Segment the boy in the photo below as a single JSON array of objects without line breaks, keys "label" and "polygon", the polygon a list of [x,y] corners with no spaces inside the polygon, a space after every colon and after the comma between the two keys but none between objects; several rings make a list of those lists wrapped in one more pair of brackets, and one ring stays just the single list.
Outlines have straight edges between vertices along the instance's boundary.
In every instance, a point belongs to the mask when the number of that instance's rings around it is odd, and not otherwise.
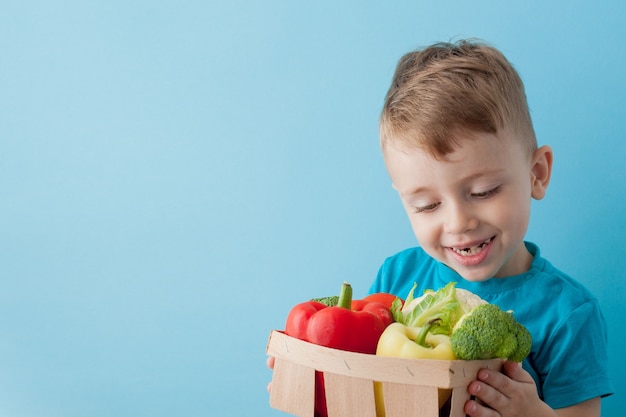
[{"label": "boy", "polygon": [[[523,241],[529,221],[531,200],[543,198],[549,183],[552,165],[552,150],[546,146],[538,147],[527,105],[523,84],[514,68],[498,50],[479,42],[462,41],[455,43],[441,43],[406,55],[400,60],[385,102],[380,121],[381,144],[385,163],[393,185],[398,192],[420,246],[403,251],[385,260],[369,292],[389,292],[404,298],[416,281],[416,295],[427,289],[438,289],[452,281],[506,310],[514,310],[516,318],[528,328],[534,338],[531,353],[521,365],[506,361],[502,373],[482,369],[467,390],[478,399],[467,401],[465,411],[471,417],[500,416],[504,417],[521,416],[600,417],[600,397],[613,393],[607,367],[606,325],[596,299],[581,285],[555,268],[541,256],[537,245]],[[594,329],[592,336],[584,328]]]}]

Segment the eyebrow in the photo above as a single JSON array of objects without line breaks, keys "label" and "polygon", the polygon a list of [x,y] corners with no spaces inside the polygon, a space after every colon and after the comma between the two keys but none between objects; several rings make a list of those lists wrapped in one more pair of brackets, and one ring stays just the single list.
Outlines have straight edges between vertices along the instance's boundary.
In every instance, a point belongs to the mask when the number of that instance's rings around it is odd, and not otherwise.
[{"label": "eyebrow", "polygon": [[505,171],[505,169],[500,168],[498,169],[493,169],[491,170],[478,172],[470,175],[466,177],[462,178],[462,181],[469,181],[473,180],[477,178],[484,177],[496,176],[499,175]]},{"label": "eyebrow", "polygon": [[404,199],[407,197],[418,194],[424,191],[426,191],[429,189],[426,187],[419,187],[410,191],[411,192],[405,193],[399,192],[394,185],[394,189],[396,189],[399,193],[401,198]]}]

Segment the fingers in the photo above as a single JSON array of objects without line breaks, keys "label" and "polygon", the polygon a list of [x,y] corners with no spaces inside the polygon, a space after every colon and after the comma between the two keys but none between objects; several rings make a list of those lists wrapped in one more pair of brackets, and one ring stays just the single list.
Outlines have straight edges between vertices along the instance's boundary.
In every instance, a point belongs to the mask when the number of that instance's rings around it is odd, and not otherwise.
[{"label": "fingers", "polygon": [[502,374],[497,375],[490,372],[482,372],[482,369],[479,373],[479,381],[473,381],[468,387],[468,393],[476,397],[477,401],[469,401],[466,405],[466,412],[471,416],[477,416],[481,417],[494,415],[491,409],[500,410],[506,409],[510,403],[510,398],[507,394],[507,385],[512,381]]},{"label": "fingers", "polygon": [[[270,369],[273,369],[275,364],[275,359],[273,356],[269,356],[266,360],[267,367]],[[267,392],[271,394],[272,384],[272,382],[269,382],[267,386]]]},{"label": "fingers", "polygon": [[523,369],[520,364],[513,362],[504,362],[501,372],[488,369],[482,369],[478,372],[476,380],[469,384],[468,393],[476,398],[476,401],[471,400],[466,403],[465,408],[466,413],[472,417],[487,417],[505,415],[515,415],[516,411],[523,409],[533,403],[539,403],[539,399],[534,381],[528,372]]},{"label": "fingers", "polygon": [[500,417],[500,414],[490,408],[486,407],[478,402],[479,401],[470,400],[466,402],[464,409],[465,414],[471,417]]},{"label": "fingers", "polygon": [[[513,389],[512,384],[512,379],[502,373],[487,369],[481,369],[477,376],[479,381],[483,382],[485,383],[478,386],[484,389],[482,395],[487,395],[488,398],[485,398],[484,401],[495,406],[492,401],[500,400],[504,397],[510,397]],[[492,389],[487,389],[486,385]],[[496,394],[503,394],[501,395],[494,395]]]},{"label": "fingers", "polygon": [[520,363],[505,361],[501,372],[488,369],[482,369],[479,371],[477,376],[478,380],[487,384],[508,397],[511,397],[519,387],[516,383],[530,384],[534,385],[534,381],[529,373],[523,369]]},{"label": "fingers", "polygon": [[[488,369],[482,369],[478,372],[477,381],[473,381],[468,387],[468,393],[476,397],[479,401],[469,401],[466,405],[466,411],[470,416],[477,417],[483,417],[495,415],[493,410],[501,410],[505,409],[510,405],[511,399],[511,395],[514,395],[514,389],[511,385],[513,380],[502,373]],[[516,372],[512,368],[511,372]]]}]

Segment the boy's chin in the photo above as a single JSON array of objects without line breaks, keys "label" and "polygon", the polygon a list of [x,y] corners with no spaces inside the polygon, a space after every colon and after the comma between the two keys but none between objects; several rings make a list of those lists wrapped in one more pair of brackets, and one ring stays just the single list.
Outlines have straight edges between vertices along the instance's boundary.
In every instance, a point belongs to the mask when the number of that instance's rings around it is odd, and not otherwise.
[{"label": "boy's chin", "polygon": [[445,264],[452,269],[458,274],[466,281],[471,282],[483,282],[488,280],[494,277],[496,273],[486,268],[468,268],[460,267],[457,265],[451,265],[447,263]]},{"label": "boy's chin", "polygon": [[472,282],[484,282],[494,277],[492,276],[479,276],[467,275],[459,274],[465,281]]}]

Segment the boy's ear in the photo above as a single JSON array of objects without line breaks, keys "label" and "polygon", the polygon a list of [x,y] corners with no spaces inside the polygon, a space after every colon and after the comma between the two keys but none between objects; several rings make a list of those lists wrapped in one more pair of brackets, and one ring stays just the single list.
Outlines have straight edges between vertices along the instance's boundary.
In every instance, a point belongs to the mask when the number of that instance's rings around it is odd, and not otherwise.
[{"label": "boy's ear", "polygon": [[544,197],[550,180],[553,160],[553,156],[552,149],[548,146],[544,145],[535,151],[531,162],[531,197],[538,200]]}]

